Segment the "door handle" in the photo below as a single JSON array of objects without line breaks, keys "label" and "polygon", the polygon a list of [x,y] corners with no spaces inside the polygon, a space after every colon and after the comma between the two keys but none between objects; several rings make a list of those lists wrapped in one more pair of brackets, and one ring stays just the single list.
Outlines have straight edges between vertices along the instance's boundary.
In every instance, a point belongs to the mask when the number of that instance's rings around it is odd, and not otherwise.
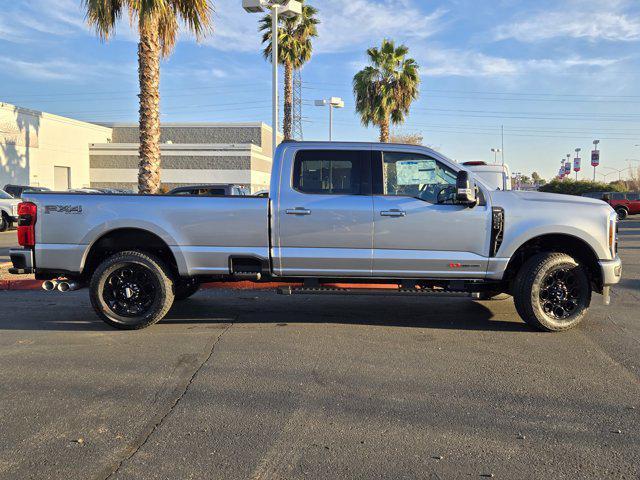
[{"label": "door handle", "polygon": [[392,210],[385,211],[381,211],[379,215],[386,217],[404,217],[406,216],[406,212],[401,210],[396,209],[392,209]]},{"label": "door handle", "polygon": [[301,207],[297,207],[293,209],[286,209],[285,212],[288,215],[298,215],[302,216],[309,215],[311,214],[311,210]]}]

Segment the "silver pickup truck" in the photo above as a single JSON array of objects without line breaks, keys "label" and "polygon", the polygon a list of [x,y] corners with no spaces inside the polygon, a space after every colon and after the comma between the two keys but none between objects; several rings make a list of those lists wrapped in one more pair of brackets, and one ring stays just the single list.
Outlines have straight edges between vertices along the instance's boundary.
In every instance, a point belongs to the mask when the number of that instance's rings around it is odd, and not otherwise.
[{"label": "silver pickup truck", "polygon": [[605,202],[586,198],[531,192],[491,190],[461,165],[428,148],[404,145],[360,143],[286,142],[278,147],[272,168],[270,197],[241,197],[102,195],[27,193],[20,207],[18,235],[22,249],[10,251],[14,273],[34,273],[46,289],[71,290],[88,286],[93,308],[106,323],[122,329],[140,329],[162,320],[174,303],[195,293],[202,282],[251,280],[291,283],[281,294],[469,295],[483,300],[511,294],[520,317],[534,327],[549,331],[563,331],[580,323],[589,308],[592,292],[603,294],[608,304],[610,286],[620,281],[622,263],[617,255],[617,216]]}]

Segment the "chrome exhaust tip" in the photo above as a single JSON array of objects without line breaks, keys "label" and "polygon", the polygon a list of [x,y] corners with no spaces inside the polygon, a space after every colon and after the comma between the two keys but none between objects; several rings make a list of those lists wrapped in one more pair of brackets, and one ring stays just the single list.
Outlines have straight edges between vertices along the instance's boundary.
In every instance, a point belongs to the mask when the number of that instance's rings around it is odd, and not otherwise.
[{"label": "chrome exhaust tip", "polygon": [[57,285],[57,289],[61,292],[65,292],[77,290],[81,287],[80,286],[77,282],[71,281],[62,281]]},{"label": "chrome exhaust tip", "polygon": [[55,290],[58,286],[59,281],[55,280],[47,280],[42,283],[42,288],[46,291],[51,291]]}]

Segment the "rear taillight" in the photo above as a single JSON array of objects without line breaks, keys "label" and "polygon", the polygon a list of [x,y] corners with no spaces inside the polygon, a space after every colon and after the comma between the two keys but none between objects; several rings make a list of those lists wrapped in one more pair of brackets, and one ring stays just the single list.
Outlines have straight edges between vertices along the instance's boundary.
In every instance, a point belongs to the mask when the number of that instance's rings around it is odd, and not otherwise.
[{"label": "rear taillight", "polygon": [[35,226],[37,218],[37,207],[34,203],[28,202],[23,202],[18,205],[18,222],[17,233],[19,246],[28,247],[35,247]]}]

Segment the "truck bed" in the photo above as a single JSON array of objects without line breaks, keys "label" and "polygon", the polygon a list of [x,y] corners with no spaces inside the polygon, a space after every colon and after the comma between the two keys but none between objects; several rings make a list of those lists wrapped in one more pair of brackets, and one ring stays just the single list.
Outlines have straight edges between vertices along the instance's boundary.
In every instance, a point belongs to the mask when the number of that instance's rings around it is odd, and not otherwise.
[{"label": "truck bed", "polygon": [[269,256],[268,198],[238,196],[228,197],[113,195],[51,193],[34,193],[24,195],[23,200],[35,203],[38,207],[38,217],[36,227],[35,263],[38,268],[51,269],[62,268],[68,270],[71,265],[81,272],[89,247],[106,234],[121,229],[139,228],[155,234],[166,243],[173,252],[181,275],[185,276],[229,273],[229,256],[253,257],[267,261]]}]

